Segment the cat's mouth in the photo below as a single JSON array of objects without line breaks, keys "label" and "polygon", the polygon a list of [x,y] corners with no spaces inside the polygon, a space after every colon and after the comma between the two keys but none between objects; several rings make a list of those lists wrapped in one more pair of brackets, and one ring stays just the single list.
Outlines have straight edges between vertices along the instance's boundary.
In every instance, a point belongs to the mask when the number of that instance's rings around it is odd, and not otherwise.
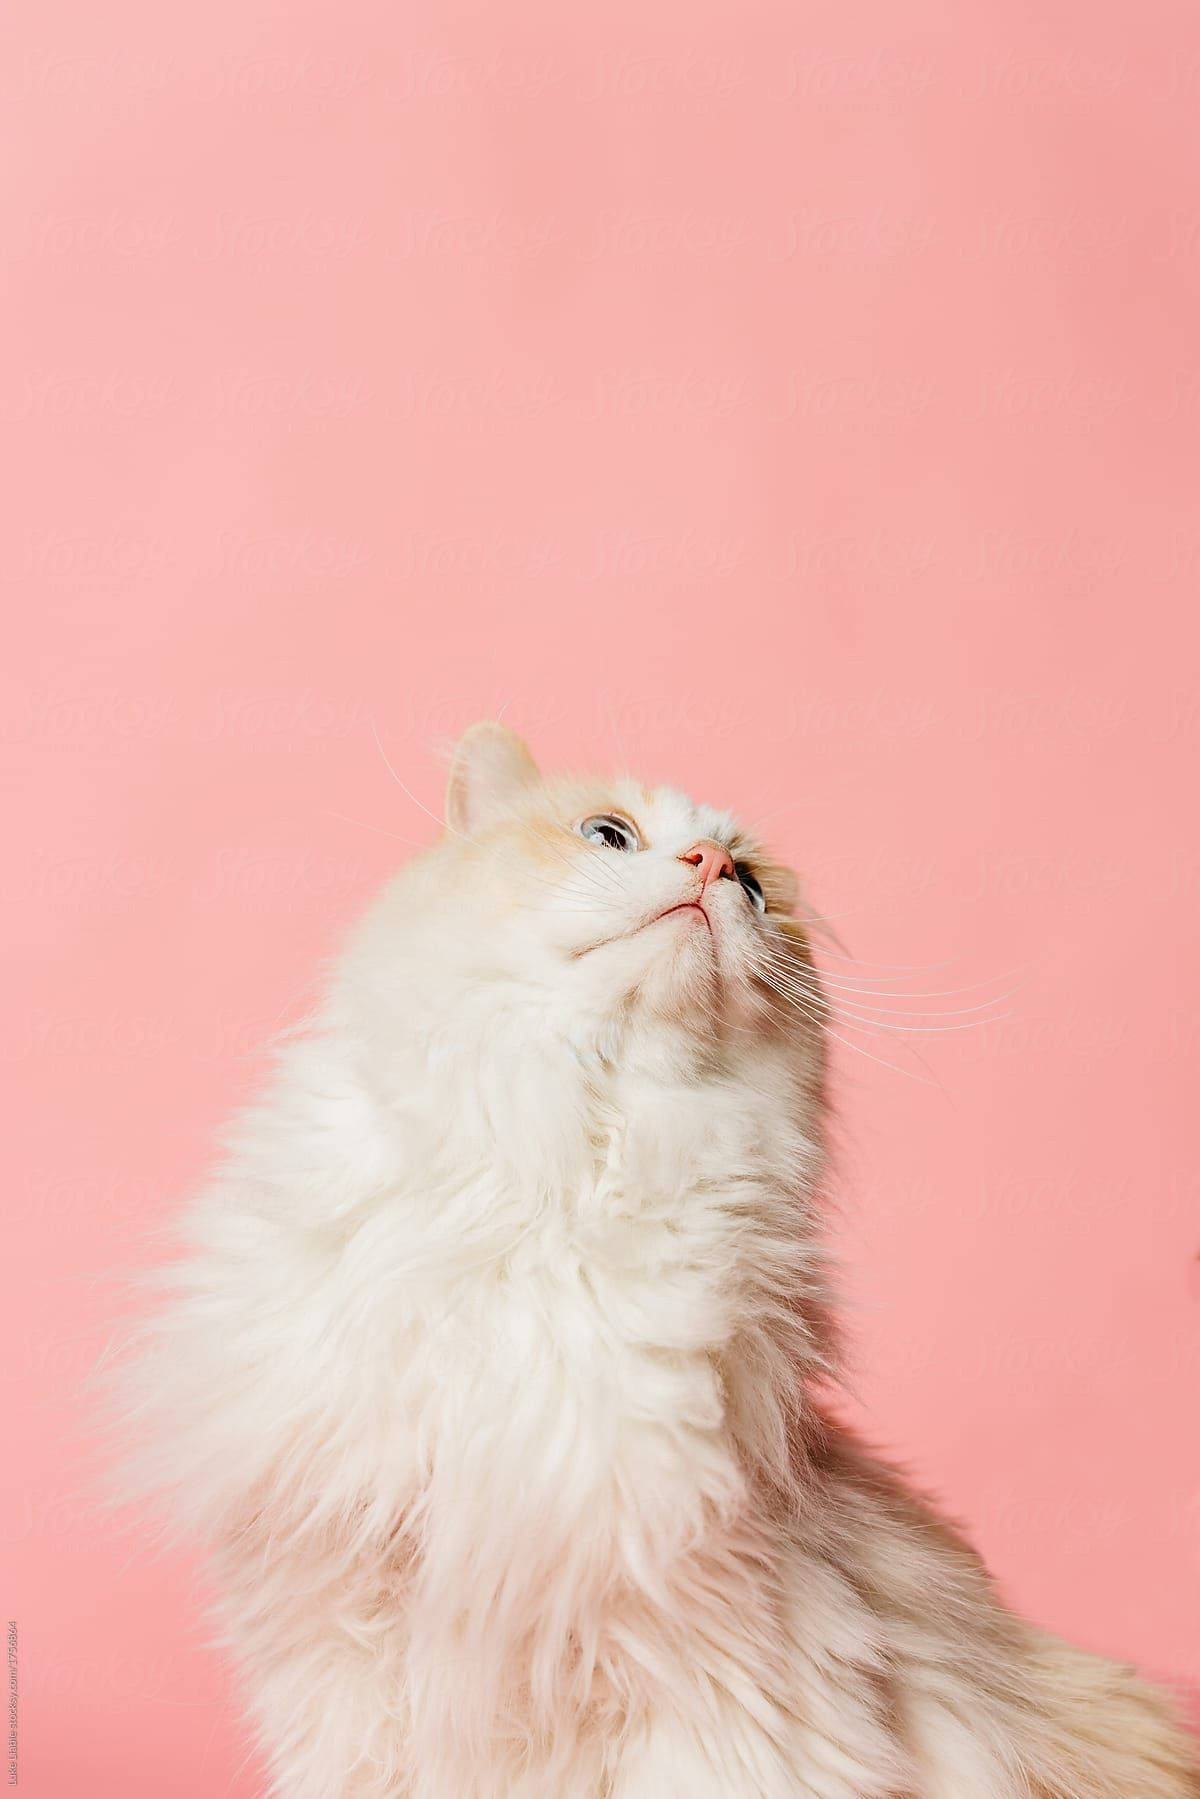
[{"label": "cat's mouth", "polygon": [[667,917],[680,913],[689,911],[698,913],[711,935],[712,931],[712,924],[706,909],[697,901],[691,901],[680,903],[667,909],[650,922],[655,923]]},{"label": "cat's mouth", "polygon": [[686,912],[693,912],[699,915],[711,937],[715,937],[710,917],[703,905],[696,901],[685,901],[668,907],[629,930],[620,932],[579,949],[570,952],[570,960],[576,960],[608,945],[638,934],[667,918]]}]

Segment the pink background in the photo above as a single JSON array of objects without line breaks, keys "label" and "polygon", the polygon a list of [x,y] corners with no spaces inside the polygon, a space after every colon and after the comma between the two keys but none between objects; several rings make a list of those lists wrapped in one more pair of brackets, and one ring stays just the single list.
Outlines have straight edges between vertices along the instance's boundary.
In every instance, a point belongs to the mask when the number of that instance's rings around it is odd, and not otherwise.
[{"label": "pink background", "polygon": [[83,1378],[106,1334],[111,1270],[128,1264],[205,1166],[212,1130],[254,1085],[261,1039],[302,1007],[321,956],[429,819],[388,777],[370,730],[424,805],[440,806],[439,742],[501,706],[547,761],[622,761],[760,816],[860,958],[937,967],[905,977],[912,992],[1021,975],[1004,1023],[963,1035],[859,1040],[887,1062],[839,1056],[840,1213],[862,1418],[968,1521],[1015,1603],[1086,1644],[1126,1654],[1194,1696],[1200,1679],[1200,1456],[1194,1431],[1198,1312],[1195,752],[1199,215],[1194,178],[1200,32],[1194,8],[1164,4],[754,4],[261,4],[66,6],[51,2],[5,25],[0,84],[16,140],[8,152],[5,586],[11,595],[5,790],[22,839],[7,881],[5,1051],[17,1166],[8,1183],[2,1608],[21,1627],[21,1785],[53,1799],[256,1793],[227,1678],[205,1647],[190,1562],[147,1563],[89,1497]]}]

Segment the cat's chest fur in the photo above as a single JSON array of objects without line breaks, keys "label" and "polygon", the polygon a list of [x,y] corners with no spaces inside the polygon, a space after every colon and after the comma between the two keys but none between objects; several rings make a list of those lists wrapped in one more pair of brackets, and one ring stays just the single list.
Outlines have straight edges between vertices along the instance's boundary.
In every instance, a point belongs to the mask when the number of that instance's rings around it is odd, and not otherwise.
[{"label": "cat's chest fur", "polygon": [[380,1292],[391,1296],[379,1327],[393,1336],[396,1374],[421,1440],[457,1462],[456,1430],[499,1447],[499,1433],[518,1443],[563,1440],[579,1460],[607,1457],[618,1443],[652,1466],[688,1438],[726,1441],[713,1482],[726,1500],[737,1481],[735,1438],[755,1462],[782,1453],[774,1390],[795,1389],[802,1328],[796,1298],[810,1272],[811,1251],[802,1191],[815,1152],[788,1125],[769,1089],[729,1075],[666,1068],[596,1078],[594,1072],[556,1093],[555,1129],[525,1137],[517,1157],[511,1143],[495,1145],[473,1116],[440,1147],[434,1167],[411,1164],[401,1193],[366,1223]]},{"label": "cat's chest fur", "polygon": [[[805,1229],[799,1194],[815,1170],[815,1151],[788,1122],[783,1096],[772,1091],[770,1069],[751,1073],[674,1066],[665,1060],[662,1066],[616,1072],[562,1069],[540,1083],[538,1103],[514,1104],[467,1089],[433,1102],[426,1115],[450,1117],[429,1164],[412,1159],[401,1182],[415,1205],[404,1205],[401,1229],[427,1235],[445,1249],[444,1277],[456,1285],[470,1285],[475,1272],[488,1279],[486,1264],[457,1256],[445,1230],[447,1217],[459,1220],[461,1242],[487,1247],[491,1278],[527,1282],[547,1295],[565,1284],[585,1307],[587,1290],[616,1279],[625,1302],[665,1308],[673,1291],[735,1304],[739,1278],[753,1279],[756,1246],[765,1231],[774,1238],[790,1212],[792,1235]],[[528,1060],[517,1068],[526,1093],[531,1085]]]}]

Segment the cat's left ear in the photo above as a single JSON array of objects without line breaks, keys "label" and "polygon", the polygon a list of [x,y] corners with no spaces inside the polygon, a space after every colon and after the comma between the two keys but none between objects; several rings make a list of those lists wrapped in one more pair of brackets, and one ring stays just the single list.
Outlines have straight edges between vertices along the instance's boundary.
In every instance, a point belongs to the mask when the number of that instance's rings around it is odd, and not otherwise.
[{"label": "cat's left ear", "polygon": [[445,802],[445,819],[450,831],[468,835],[506,814],[522,791],[539,780],[537,766],[523,740],[498,722],[483,721],[470,727],[458,742],[451,767]]}]

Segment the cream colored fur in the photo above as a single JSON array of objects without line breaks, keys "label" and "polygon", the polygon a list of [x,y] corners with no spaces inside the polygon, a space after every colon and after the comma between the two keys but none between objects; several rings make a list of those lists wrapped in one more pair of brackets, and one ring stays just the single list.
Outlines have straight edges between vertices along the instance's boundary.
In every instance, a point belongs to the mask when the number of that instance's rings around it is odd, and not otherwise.
[{"label": "cream colored fur", "polygon": [[[124,1387],[142,1437],[136,1480],[168,1495],[175,1522],[209,1543],[225,1638],[240,1665],[274,1787],[284,1799],[1178,1799],[1200,1793],[1195,1752],[1160,1698],[1125,1669],[1085,1656],[1019,1622],[1000,1606],[976,1557],[924,1504],[821,1414],[812,1392],[836,1367],[816,1209],[822,1174],[822,1006],[803,931],[789,916],[793,885],[724,814],[627,782],[542,782],[521,743],[494,725],[467,735],[452,772],[445,839],[402,871],[345,950],[310,1027],[283,1049],[270,1090],[234,1127],[222,1170],[185,1219],[182,1253]],[[756,869],[769,905],[760,916],[736,879],[716,880],[699,912],[663,912],[698,892],[698,871],[678,857],[699,837],[714,838]],[[645,847],[626,853],[581,838],[581,818],[615,811],[637,824]]]}]

